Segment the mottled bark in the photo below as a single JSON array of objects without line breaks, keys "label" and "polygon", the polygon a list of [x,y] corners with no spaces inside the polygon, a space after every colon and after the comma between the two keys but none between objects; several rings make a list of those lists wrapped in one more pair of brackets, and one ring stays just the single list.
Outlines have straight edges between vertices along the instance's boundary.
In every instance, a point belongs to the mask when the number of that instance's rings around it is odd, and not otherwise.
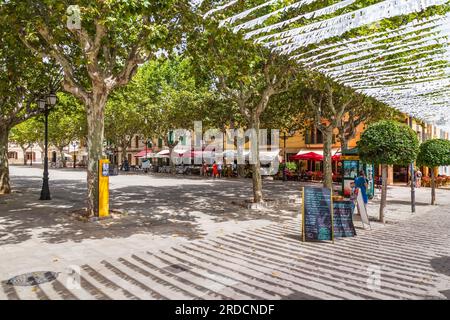
[{"label": "mottled bark", "polygon": [[88,155],[87,178],[88,200],[87,202],[88,216],[98,216],[98,203],[99,199],[98,188],[98,161],[103,158],[104,125],[104,111],[107,99],[107,94],[100,92],[94,95],[87,108],[88,137],[87,141]]},{"label": "mottled bark", "polygon": [[260,169],[260,157],[259,152],[260,148],[259,143],[259,134],[260,126],[259,119],[253,119],[251,124],[251,128],[255,129],[257,135],[255,139],[255,147],[254,151],[257,153],[254,156],[255,163],[251,165],[252,169],[253,194],[254,200],[253,198],[254,203],[260,203],[264,201],[263,199],[262,184],[262,179]]},{"label": "mottled bark", "polygon": [[122,165],[124,162],[127,158],[127,147],[121,146],[121,150],[122,156],[121,154],[122,160]]},{"label": "mottled bark", "polygon": [[169,150],[169,157],[170,171],[172,175],[175,175],[176,173],[176,169],[175,162],[173,160],[172,153],[174,149],[174,145],[172,144],[168,144]]},{"label": "mottled bark", "polygon": [[435,205],[436,199],[436,189],[435,172],[435,168],[430,168],[431,170],[431,205]]},{"label": "mottled bark", "polygon": [[64,152],[64,147],[59,147],[58,150],[60,154],[61,162],[63,166],[63,168],[66,168],[67,164],[67,162],[65,158],[66,158]]},{"label": "mottled bark", "polygon": [[333,129],[331,126],[327,126],[324,130],[321,130],[324,139],[323,150],[323,167],[324,171],[323,180],[323,187],[330,189],[332,188],[332,149]]},{"label": "mottled bark", "polygon": [[9,173],[8,150],[8,143],[9,129],[4,127],[0,128],[0,194],[9,194],[11,191]]},{"label": "mottled bark", "polygon": [[26,154],[28,149],[30,148],[28,147],[20,146],[22,150],[23,154],[23,165],[26,166],[28,161],[27,160],[27,154]]},{"label": "mottled bark", "polygon": [[388,171],[388,167],[386,164],[382,164],[381,168],[382,170],[382,189],[380,205],[379,218],[380,221],[384,223],[384,215],[387,202],[387,183]]}]

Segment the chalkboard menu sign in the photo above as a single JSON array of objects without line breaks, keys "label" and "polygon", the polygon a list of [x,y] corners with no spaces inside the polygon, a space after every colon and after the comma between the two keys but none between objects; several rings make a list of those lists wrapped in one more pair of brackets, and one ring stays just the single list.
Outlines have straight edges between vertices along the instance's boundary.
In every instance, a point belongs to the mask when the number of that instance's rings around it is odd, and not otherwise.
[{"label": "chalkboard menu sign", "polygon": [[302,221],[303,241],[310,240],[333,240],[333,211],[331,190],[326,188],[304,187],[303,190],[303,200]]},{"label": "chalkboard menu sign", "polygon": [[352,201],[341,201],[337,202],[333,202],[333,208],[334,214],[333,218],[334,226],[334,238],[343,237],[352,237],[356,235],[356,231],[354,227],[353,220],[352,215],[353,217],[354,205]]}]

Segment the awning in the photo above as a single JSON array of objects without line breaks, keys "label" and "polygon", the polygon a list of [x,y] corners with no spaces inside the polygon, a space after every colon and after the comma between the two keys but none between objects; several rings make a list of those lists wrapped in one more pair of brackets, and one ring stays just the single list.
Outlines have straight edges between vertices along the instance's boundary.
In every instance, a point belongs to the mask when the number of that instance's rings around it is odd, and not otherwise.
[{"label": "awning", "polygon": [[146,157],[146,153],[147,153],[147,157],[150,157],[149,154],[153,154],[151,149],[146,149],[148,150],[143,150],[138,153],[134,155],[134,157],[139,158]]},{"label": "awning", "polygon": [[155,155],[155,158],[169,158],[170,150],[166,149],[164,150],[162,150]]}]

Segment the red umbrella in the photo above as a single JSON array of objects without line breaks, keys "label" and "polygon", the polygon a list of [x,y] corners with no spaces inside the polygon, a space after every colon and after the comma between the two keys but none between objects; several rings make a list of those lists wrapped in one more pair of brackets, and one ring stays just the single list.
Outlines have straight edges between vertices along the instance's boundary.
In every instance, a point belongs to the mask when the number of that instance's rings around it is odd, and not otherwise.
[{"label": "red umbrella", "polygon": [[290,160],[306,160],[319,161],[323,161],[323,156],[314,152],[308,152],[308,153],[297,155],[290,157]]}]

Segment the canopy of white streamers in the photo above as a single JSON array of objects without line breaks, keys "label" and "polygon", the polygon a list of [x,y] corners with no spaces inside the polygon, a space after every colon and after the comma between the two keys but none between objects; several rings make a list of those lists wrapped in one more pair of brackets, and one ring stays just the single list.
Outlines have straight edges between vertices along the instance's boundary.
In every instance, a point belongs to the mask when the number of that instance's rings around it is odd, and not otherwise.
[{"label": "canopy of white streamers", "polygon": [[[450,0],[391,0],[379,1],[345,0],[275,0],[245,1],[215,1],[215,7],[203,15],[207,18],[220,17],[220,26],[226,26],[235,32],[243,32],[245,39],[251,39],[275,51],[289,56],[307,68],[321,72],[342,84],[353,88],[357,91],[373,97],[406,113],[437,125],[450,133]],[[362,28],[366,29],[365,36],[356,36],[354,31]],[[395,22],[395,27],[382,29],[390,21]],[[412,14],[418,15],[416,20],[406,19]],[[377,30],[372,32],[366,30]]]}]

